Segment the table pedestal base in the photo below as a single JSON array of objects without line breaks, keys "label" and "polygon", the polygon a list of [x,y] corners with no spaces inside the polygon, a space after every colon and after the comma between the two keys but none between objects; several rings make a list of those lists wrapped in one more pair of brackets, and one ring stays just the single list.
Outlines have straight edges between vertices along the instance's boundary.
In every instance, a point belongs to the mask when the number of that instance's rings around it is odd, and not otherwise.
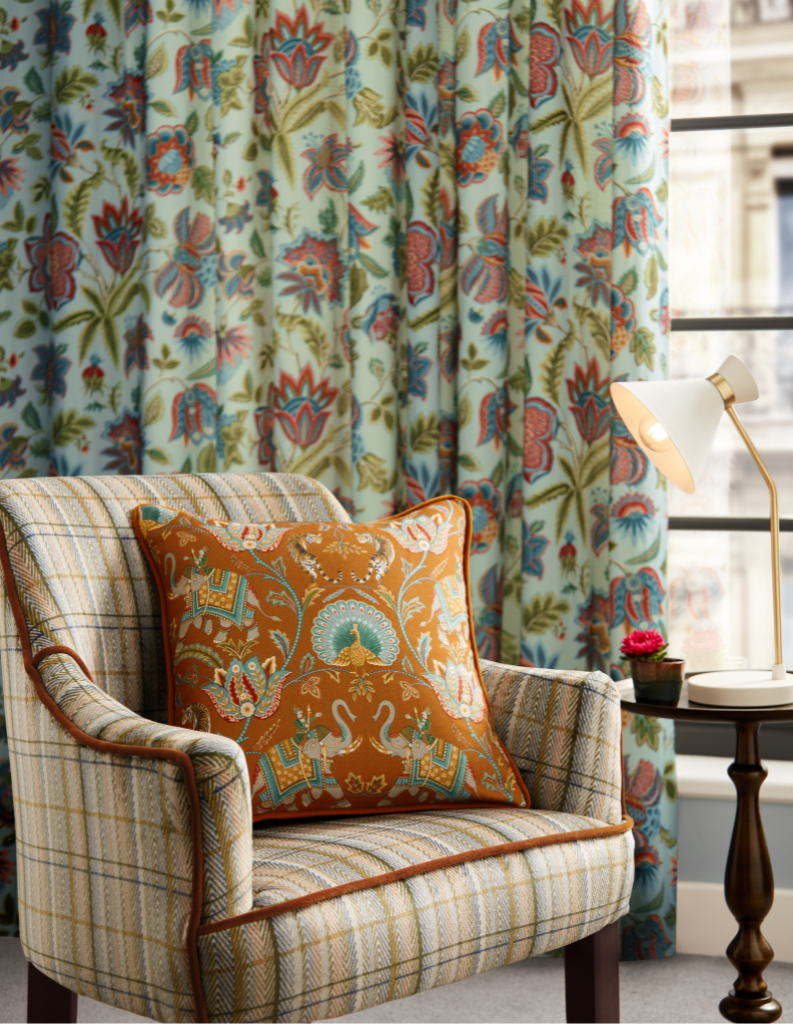
[{"label": "table pedestal base", "polygon": [[731,990],[730,995],[721,1000],[719,1007],[720,1012],[724,1018],[737,1024],[741,1022],[750,1022],[750,1024],[762,1024],[777,1021],[782,1014],[782,1005],[769,993],[759,999],[749,1000],[736,996],[735,991]]},{"label": "table pedestal base", "polygon": [[736,758],[727,771],[735,786],[737,799],[735,820],[725,874],[725,899],[740,929],[726,950],[727,956],[738,972],[733,990],[720,1002],[720,1012],[728,1021],[752,1024],[771,1024],[781,1016],[782,1007],[769,991],[762,974],[773,959],[773,950],[761,932],[761,925],[773,905],[774,891],[773,873],[760,813],[759,791],[768,773],[760,761],[758,739],[759,723],[737,721],[736,726]]}]

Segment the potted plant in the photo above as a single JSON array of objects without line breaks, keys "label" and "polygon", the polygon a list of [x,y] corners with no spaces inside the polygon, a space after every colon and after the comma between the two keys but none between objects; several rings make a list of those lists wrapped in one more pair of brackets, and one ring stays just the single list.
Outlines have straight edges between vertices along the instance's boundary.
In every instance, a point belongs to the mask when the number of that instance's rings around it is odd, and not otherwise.
[{"label": "potted plant", "polygon": [[635,630],[623,640],[620,648],[624,659],[629,660],[637,703],[676,705],[679,701],[684,675],[685,663],[684,659],[666,657],[667,643],[657,630]]}]

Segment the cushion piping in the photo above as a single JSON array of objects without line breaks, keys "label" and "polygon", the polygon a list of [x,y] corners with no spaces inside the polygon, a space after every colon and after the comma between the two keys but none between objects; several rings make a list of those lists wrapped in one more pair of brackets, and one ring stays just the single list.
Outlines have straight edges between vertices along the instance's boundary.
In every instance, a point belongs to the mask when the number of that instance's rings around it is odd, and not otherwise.
[{"label": "cushion piping", "polygon": [[309,906],[354,892],[389,884],[411,877],[463,863],[512,853],[538,847],[599,838],[626,833],[634,827],[634,821],[625,814],[620,824],[602,826],[565,833],[558,833],[484,847],[438,858],[377,875],[348,882],[263,908],[258,908],[244,914],[199,926],[197,934],[202,936],[222,931],[299,910]]}]

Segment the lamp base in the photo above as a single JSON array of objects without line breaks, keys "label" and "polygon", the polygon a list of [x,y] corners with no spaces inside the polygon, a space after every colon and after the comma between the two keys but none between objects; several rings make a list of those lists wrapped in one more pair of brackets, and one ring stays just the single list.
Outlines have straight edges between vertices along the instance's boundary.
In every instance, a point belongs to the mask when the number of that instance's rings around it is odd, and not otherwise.
[{"label": "lamp base", "polygon": [[774,679],[771,671],[740,670],[736,671],[707,672],[690,676],[688,682],[688,695],[690,700],[696,703],[720,707],[743,708],[771,707],[780,705],[793,704],[793,674],[787,673],[780,679]]}]

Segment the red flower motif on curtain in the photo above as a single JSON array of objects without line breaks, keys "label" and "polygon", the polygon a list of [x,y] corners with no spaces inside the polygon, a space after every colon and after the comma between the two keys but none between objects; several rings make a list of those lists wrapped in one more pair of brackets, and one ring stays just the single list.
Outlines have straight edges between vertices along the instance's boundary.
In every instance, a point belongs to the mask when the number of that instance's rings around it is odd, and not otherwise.
[{"label": "red flower motif on curtain", "polygon": [[326,56],[320,56],[334,40],[333,34],[324,32],[322,23],[310,26],[306,6],[301,6],[295,18],[291,19],[281,11],[276,12],[275,26],[270,33],[271,57],[272,62],[285,82],[294,87],[300,89],[313,85]]},{"label": "red flower motif on curtain", "polygon": [[146,137],[146,187],[162,196],[181,193],[190,179],[194,164],[195,146],[184,125],[163,126]]},{"label": "red flower motif on curtain", "polygon": [[278,386],[270,384],[267,402],[290,442],[303,448],[316,444],[319,440],[326,422],[331,416],[331,407],[339,392],[337,388],[331,387],[328,380],[324,379],[315,384],[313,370],[310,365],[305,365],[296,379],[286,372],[281,372]]},{"label": "red flower motif on curtain", "polygon": [[433,229],[428,225],[420,221],[414,221],[409,225],[406,244],[408,298],[411,305],[416,305],[433,294],[435,283],[434,266],[437,254],[437,238]]},{"label": "red flower motif on curtain", "polygon": [[558,87],[557,74],[561,59],[561,43],[558,32],[547,23],[538,23],[532,27],[530,37],[530,58],[529,91],[531,107],[537,108],[555,95]]},{"label": "red flower motif on curtain", "polygon": [[41,235],[32,237],[24,243],[31,269],[29,279],[29,288],[32,293],[43,292],[48,309],[57,310],[74,298],[76,287],[74,275],[80,258],[80,244],[73,238],[64,232],[52,232],[52,215],[48,212],[44,219]]},{"label": "red flower motif on curtain", "polygon": [[140,242],[142,227],[142,219],[138,209],[129,210],[128,198],[125,194],[119,207],[104,200],[101,216],[92,215],[98,245],[108,265],[116,272],[122,274],[126,273],[132,265]]},{"label": "red flower motif on curtain", "polygon": [[558,415],[554,406],[544,399],[539,397],[527,398],[524,404],[523,471],[524,478],[529,485],[549,472],[553,463],[553,455],[550,444],[556,433],[558,422]]},{"label": "red flower motif on curtain", "polygon": [[570,408],[582,439],[591,443],[603,437],[609,428],[611,413],[611,405],[608,395],[610,379],[607,375],[601,380],[597,357],[593,357],[585,370],[576,364],[572,379],[566,379],[568,395],[571,403]]},{"label": "red flower motif on curtain", "polygon": [[504,137],[501,122],[494,118],[490,110],[485,107],[476,111],[464,113],[456,125],[458,186],[462,188],[484,181],[495,167],[504,148]]},{"label": "red flower motif on curtain", "polygon": [[629,0],[616,0],[614,11],[616,38],[614,49],[614,90],[613,101],[615,106],[621,103],[637,104],[641,101],[645,92],[646,75],[644,67],[647,57],[647,49],[651,38],[652,24],[645,4],[640,0],[633,13],[629,13],[628,4]]},{"label": "red flower motif on curtain", "polygon": [[591,0],[586,7],[578,0],[573,0],[572,6],[564,12],[567,36],[576,64],[586,74],[592,76],[603,74],[611,67],[613,55],[612,22],[613,12],[603,13],[602,0]]},{"label": "red flower motif on curtain", "polygon": [[339,303],[342,297],[341,284],[345,269],[338,250],[338,241],[336,237],[324,239],[305,228],[298,242],[284,247],[281,258],[292,270],[278,275],[279,279],[288,283],[279,293],[283,297],[298,295],[304,314],[313,309],[317,316],[321,315],[321,301],[326,300],[331,304]]}]

